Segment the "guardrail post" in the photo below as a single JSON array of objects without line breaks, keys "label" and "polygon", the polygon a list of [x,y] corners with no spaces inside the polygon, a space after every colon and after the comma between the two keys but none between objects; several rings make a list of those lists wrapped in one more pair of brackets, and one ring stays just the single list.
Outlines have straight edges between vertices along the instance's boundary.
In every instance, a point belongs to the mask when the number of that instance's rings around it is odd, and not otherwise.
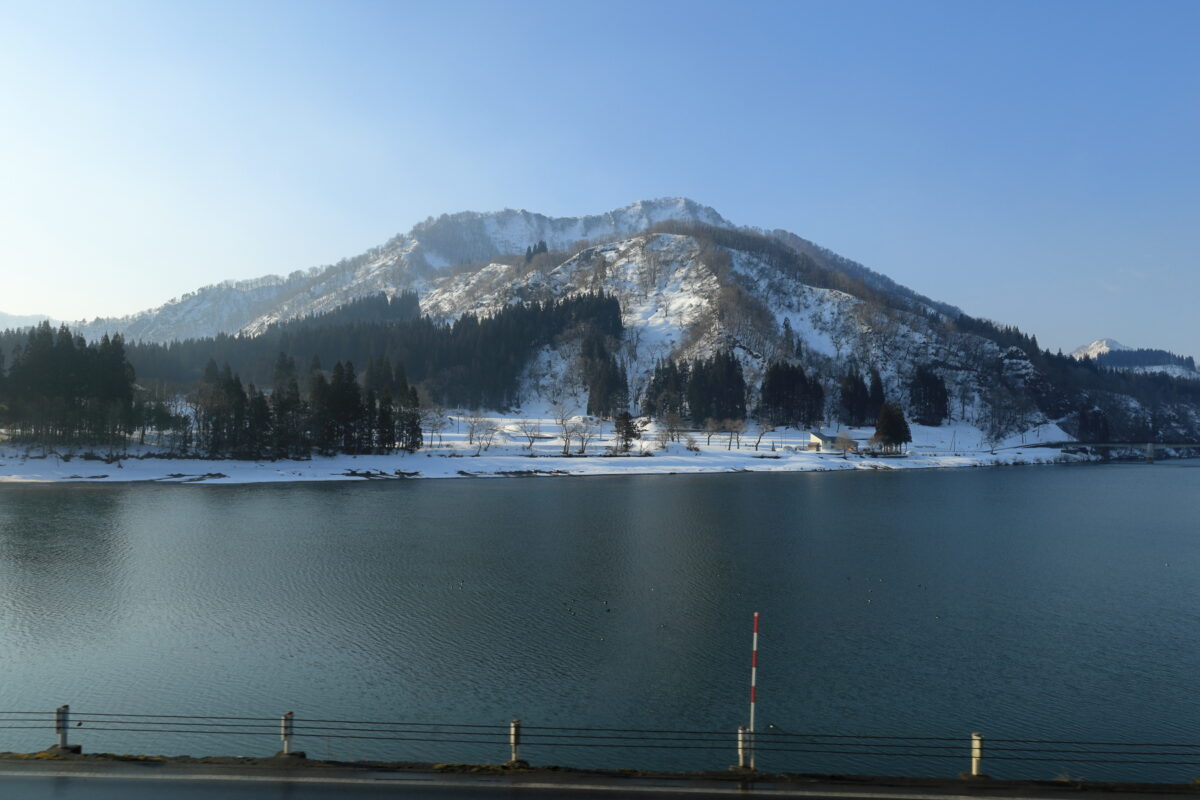
[{"label": "guardrail post", "polygon": [[281,717],[281,725],[282,755],[291,755],[291,743],[293,731],[294,712],[289,711]]},{"label": "guardrail post", "polygon": [[979,777],[983,774],[981,771],[981,763],[983,755],[983,737],[981,733],[974,731],[971,735],[971,777]]},{"label": "guardrail post", "polygon": [[748,733],[748,728],[744,725],[738,726],[737,735],[738,769],[745,769],[747,765]]},{"label": "guardrail post", "polygon": [[509,728],[510,758],[511,763],[519,761],[520,732],[521,719],[515,718],[511,720]]},{"label": "guardrail post", "polygon": [[296,751],[292,749],[292,740],[294,732],[294,712],[289,711],[282,715],[280,719],[280,736],[282,743],[282,749],[276,753],[276,758],[283,758],[291,760],[302,760],[306,759],[306,753],[302,751]]},{"label": "guardrail post", "polygon": [[57,736],[57,747],[61,750],[68,750],[69,705],[63,705],[56,709],[55,716],[55,728]]}]

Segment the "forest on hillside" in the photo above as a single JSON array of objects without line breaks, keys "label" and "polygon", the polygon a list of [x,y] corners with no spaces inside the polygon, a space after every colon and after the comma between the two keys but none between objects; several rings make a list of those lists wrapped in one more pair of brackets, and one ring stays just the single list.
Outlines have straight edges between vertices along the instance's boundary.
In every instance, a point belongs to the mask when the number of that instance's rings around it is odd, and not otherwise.
[{"label": "forest on hillside", "polygon": [[[17,441],[119,450],[133,443],[151,443],[175,452],[240,458],[303,457],[311,453],[375,453],[417,449],[436,431],[442,408],[510,410],[522,404],[521,373],[543,347],[576,354],[568,368],[586,393],[586,413],[609,420],[634,410],[676,429],[739,431],[749,418],[764,427],[814,428],[830,423],[859,427],[878,423],[886,407],[922,425],[938,425],[952,416],[952,405],[941,363],[922,363],[888,394],[877,368],[862,368],[854,361],[818,368],[786,355],[764,365],[759,382],[749,385],[739,356],[729,348],[693,360],[659,359],[639,396],[631,396],[621,345],[624,333],[618,299],[599,292],[554,301],[513,303],[484,318],[467,313],[450,324],[423,317],[416,293],[365,297],[326,313],[272,325],[261,336],[221,336],[161,344],[125,342],[119,335],[89,343],[65,327],[0,332],[0,425]],[[1181,439],[1191,430],[1178,410],[1200,406],[1200,383],[1157,374],[1139,374],[1046,351],[1022,331],[962,315],[952,318],[930,312],[929,321],[950,333],[969,333],[994,342],[1003,354],[996,364],[979,364],[988,415],[981,423],[986,437],[995,442],[1041,415],[1060,422],[1084,441]],[[772,250],[773,256],[813,280],[824,279],[810,259]],[[749,233],[738,247],[779,247]],[[1010,367],[1024,372],[1017,388],[1005,376]],[[532,261],[546,254],[541,244],[524,255]]]}]

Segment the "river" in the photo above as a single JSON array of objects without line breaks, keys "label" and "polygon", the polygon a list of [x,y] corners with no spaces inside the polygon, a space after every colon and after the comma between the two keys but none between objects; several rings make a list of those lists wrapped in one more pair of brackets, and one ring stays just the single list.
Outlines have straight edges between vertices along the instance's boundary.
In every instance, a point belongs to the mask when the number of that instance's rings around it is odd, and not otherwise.
[{"label": "river", "polygon": [[[1196,696],[1200,662],[1200,462],[881,472],[460,480],[230,486],[0,485],[0,709],[47,712],[66,702],[77,712],[272,717],[293,709],[298,719],[504,724],[518,716],[526,725],[729,732],[729,750],[564,747],[527,740],[521,756],[537,764],[721,769],[734,762],[733,730],[746,722],[752,613],[761,612],[758,727],[772,732],[946,737],[944,758],[907,758],[857,739],[850,755],[804,752],[800,746],[759,753],[759,767],[800,771],[953,774],[967,768],[967,739],[972,730],[994,738],[1174,743],[1199,742]],[[268,755],[280,747],[275,735],[162,734],[93,730],[82,716],[70,736],[87,751]],[[475,744],[356,740],[312,735],[296,741],[311,757],[502,762],[507,747]],[[1188,780],[1200,766],[1077,763],[988,760],[985,771],[997,776]],[[0,750],[32,751],[53,743],[50,729],[0,728]]]}]

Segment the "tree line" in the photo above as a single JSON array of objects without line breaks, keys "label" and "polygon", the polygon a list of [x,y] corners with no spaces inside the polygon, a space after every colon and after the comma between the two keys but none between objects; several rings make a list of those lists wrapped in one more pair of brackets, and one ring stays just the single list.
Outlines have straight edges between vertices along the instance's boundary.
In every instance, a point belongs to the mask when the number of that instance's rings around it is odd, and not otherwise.
[{"label": "tree line", "polygon": [[[165,429],[174,435],[178,450],[200,452],[211,457],[256,458],[299,458],[313,453],[384,454],[399,450],[413,452],[423,445],[417,390],[394,377],[361,383],[352,362],[336,362],[327,377],[318,360],[312,363],[302,382],[293,359],[280,352],[276,361],[274,386],[270,393],[243,383],[227,364],[220,368],[210,359],[198,387],[188,395],[186,412],[171,416]],[[374,364],[369,372],[380,370]]]},{"label": "tree line", "polygon": [[28,331],[23,341],[11,348],[12,359],[6,369],[4,352],[0,351],[0,422],[17,437],[52,445],[66,444],[111,445],[120,441],[136,424],[134,401],[134,371],[126,357],[124,339],[120,336],[103,336],[98,342],[89,343],[63,325],[56,330],[46,321]]},{"label": "tree line", "polygon": [[1128,350],[1112,350],[1098,355],[1094,359],[1099,366],[1114,369],[1141,367],[1166,366],[1172,365],[1195,371],[1195,359],[1190,356],[1181,356],[1166,350],[1141,348]]}]

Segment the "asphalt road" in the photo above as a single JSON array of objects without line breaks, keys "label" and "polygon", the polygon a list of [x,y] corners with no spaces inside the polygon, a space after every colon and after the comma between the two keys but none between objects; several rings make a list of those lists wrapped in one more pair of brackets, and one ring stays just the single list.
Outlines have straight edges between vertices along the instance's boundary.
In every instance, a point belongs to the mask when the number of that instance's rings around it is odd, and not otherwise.
[{"label": "asphalt road", "polygon": [[[1070,786],[944,782],[938,785],[909,786],[826,784],[740,784],[728,781],[610,778],[564,775],[478,775],[360,771],[351,773],[334,770],[322,775],[277,771],[149,770],[119,765],[104,766],[25,764],[0,766],[0,800],[144,800],[166,798],[173,800],[381,800],[393,797],[408,800],[587,800],[634,797],[650,800],[696,800],[700,798],[800,798],[807,800],[1063,800],[1098,794]],[[1166,800],[1177,795],[1196,795],[1191,786],[1157,787],[1143,791],[1104,790],[1102,800]]]},{"label": "asphalt road", "polygon": [[364,779],[360,781],[323,781],[312,779],[276,779],[148,778],[28,775],[24,776],[0,776],[0,798],[30,800],[159,800],[314,800],[384,800],[390,798],[409,800],[512,800],[520,798],[531,800],[594,800],[607,797],[629,797],[644,792],[655,800],[694,800],[698,797],[760,796],[756,793],[739,791],[736,786],[726,786],[715,794],[702,787],[652,786],[638,787],[626,784],[615,786],[525,785],[504,780],[490,781],[483,779],[451,782],[435,779],[420,780],[397,778]]}]

